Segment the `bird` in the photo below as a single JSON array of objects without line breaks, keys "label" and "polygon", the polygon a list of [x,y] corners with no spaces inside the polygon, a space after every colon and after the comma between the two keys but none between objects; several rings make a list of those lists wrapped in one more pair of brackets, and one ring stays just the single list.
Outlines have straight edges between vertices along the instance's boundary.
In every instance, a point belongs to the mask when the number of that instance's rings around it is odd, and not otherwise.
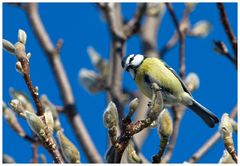
[{"label": "bird", "polygon": [[125,56],[122,60],[121,64],[123,69],[131,74],[137,86],[144,95],[150,99],[152,99],[153,92],[151,84],[156,83],[159,87],[162,95],[163,101],[164,106],[174,106],[180,104],[184,105],[190,109],[195,113],[212,129],[219,121],[217,116],[195,100],[187,88],[185,84],[175,71],[166,64],[166,63],[159,59],[154,57],[147,57],[143,55],[139,54],[132,54],[128,56]]}]

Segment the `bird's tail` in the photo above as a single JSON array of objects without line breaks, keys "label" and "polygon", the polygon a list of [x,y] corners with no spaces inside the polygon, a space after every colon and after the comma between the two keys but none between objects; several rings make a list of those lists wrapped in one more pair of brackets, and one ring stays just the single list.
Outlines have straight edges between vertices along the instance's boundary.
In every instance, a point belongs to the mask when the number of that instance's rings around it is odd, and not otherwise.
[{"label": "bird's tail", "polygon": [[204,120],[204,121],[209,127],[213,128],[215,124],[219,122],[219,119],[214,114],[199,103],[193,99],[192,98],[193,103],[192,105],[188,105],[189,108],[193,111],[200,117]]}]

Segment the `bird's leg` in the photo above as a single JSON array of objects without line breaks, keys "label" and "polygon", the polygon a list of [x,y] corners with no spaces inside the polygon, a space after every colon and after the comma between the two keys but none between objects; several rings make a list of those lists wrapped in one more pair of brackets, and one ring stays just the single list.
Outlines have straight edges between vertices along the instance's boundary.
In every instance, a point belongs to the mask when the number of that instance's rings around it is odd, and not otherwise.
[{"label": "bird's leg", "polygon": [[[153,93],[151,94],[153,94],[152,99],[155,99],[156,98],[156,94],[163,89],[157,85],[159,84],[153,83],[152,83],[150,87]],[[149,101],[147,105],[151,110],[153,107],[153,100],[151,101]]]}]

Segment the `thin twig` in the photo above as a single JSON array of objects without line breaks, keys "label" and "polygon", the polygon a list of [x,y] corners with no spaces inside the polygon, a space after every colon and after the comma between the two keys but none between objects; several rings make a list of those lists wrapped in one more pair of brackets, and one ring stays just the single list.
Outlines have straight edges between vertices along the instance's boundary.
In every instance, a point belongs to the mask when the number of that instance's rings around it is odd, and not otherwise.
[{"label": "thin twig", "polygon": [[230,25],[225,9],[223,3],[217,3],[217,8],[218,6],[219,14],[221,19],[222,25],[223,23],[224,29],[225,31],[231,44],[233,50],[235,54],[235,58],[237,62],[237,56],[238,58],[237,51],[238,53],[237,48],[237,41],[233,31]]},{"label": "thin twig", "polygon": [[224,56],[228,59],[234,64],[236,69],[237,69],[237,59],[235,57],[231,56],[227,48],[226,44],[222,41],[217,40],[215,41],[215,40],[213,41],[214,45],[214,50],[219,53],[219,54]]},{"label": "thin twig", "polygon": [[84,151],[86,154],[89,161],[96,163],[102,162],[101,156],[99,154],[88,133],[80,116],[77,112],[73,94],[63,66],[58,53],[56,49],[52,43],[45,29],[39,16],[38,9],[38,5],[35,3],[30,3],[24,8],[28,17],[31,27],[36,35],[38,40],[44,51],[45,51],[52,69],[59,88],[64,105],[64,112],[67,116],[72,127],[79,141],[82,146]]},{"label": "thin twig", "polygon": [[167,8],[172,18],[174,23],[177,30],[178,36],[179,36],[180,48],[179,53],[180,51],[180,77],[183,78],[184,78],[185,74],[185,56],[184,54],[185,44],[184,40],[185,36],[180,29],[180,25],[174,12],[172,5],[170,3],[166,3]]},{"label": "thin twig", "polygon": [[[196,151],[188,160],[189,163],[194,163],[198,161],[214,144],[221,138],[221,136],[218,130],[215,134],[214,134]],[[237,115],[238,111],[237,105],[236,105],[230,115],[230,118],[234,119]]]},{"label": "thin twig", "polygon": [[31,162],[34,163],[38,163],[38,145],[36,144],[32,144],[32,158]]},{"label": "thin twig", "polygon": [[[189,7],[186,6],[180,23],[178,23],[179,29],[179,31],[177,30],[176,29],[172,36],[169,40],[167,44],[159,51],[159,57],[163,58],[166,53],[176,45],[178,40],[180,40],[181,43],[181,39],[179,39],[179,32],[180,30],[182,34],[184,38],[185,38],[185,37],[187,30],[188,26],[188,22],[189,16],[192,11]],[[176,15],[174,20],[177,21]],[[173,13],[175,16],[174,12],[173,10]],[[175,25],[177,25],[176,23]]]}]

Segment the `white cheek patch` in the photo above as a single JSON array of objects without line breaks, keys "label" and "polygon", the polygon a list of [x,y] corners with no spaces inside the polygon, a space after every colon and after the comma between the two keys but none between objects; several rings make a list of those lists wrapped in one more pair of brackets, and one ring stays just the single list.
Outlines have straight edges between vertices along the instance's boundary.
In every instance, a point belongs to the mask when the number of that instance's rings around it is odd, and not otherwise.
[{"label": "white cheek patch", "polygon": [[134,58],[132,62],[130,63],[134,66],[139,66],[142,62],[144,60],[144,56],[139,54],[137,54]]}]

